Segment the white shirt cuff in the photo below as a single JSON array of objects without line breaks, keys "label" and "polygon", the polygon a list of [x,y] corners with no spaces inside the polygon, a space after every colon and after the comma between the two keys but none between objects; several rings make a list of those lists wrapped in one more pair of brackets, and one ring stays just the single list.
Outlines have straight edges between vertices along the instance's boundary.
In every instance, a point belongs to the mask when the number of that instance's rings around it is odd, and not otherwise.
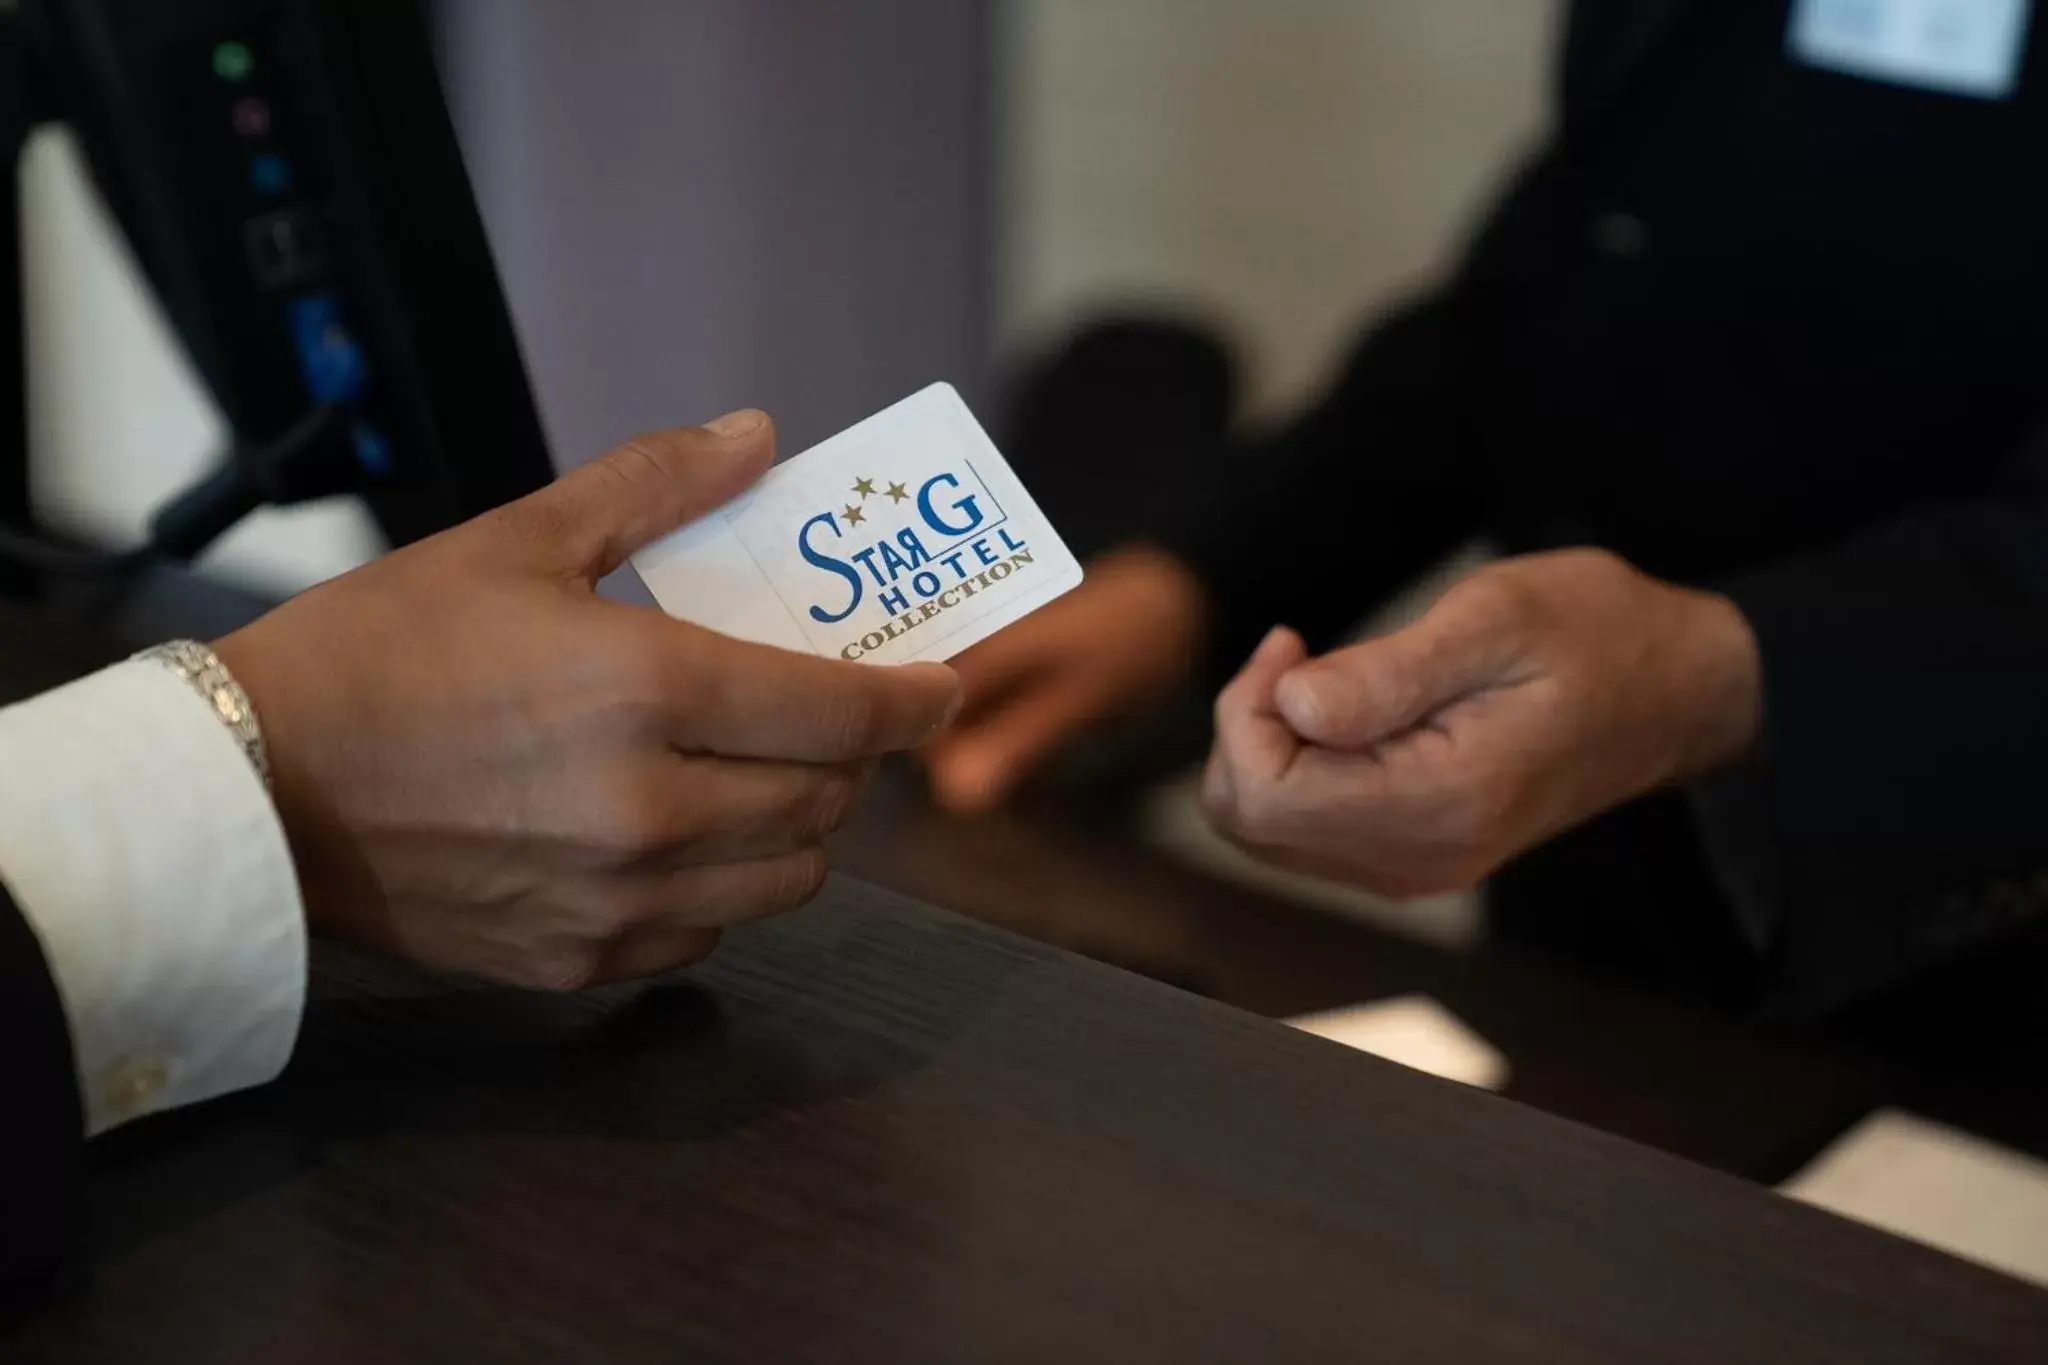
[{"label": "white shirt cuff", "polygon": [[89,1132],[268,1081],[284,1068],[295,1043],[305,993],[307,948],[302,907],[288,847],[269,795],[235,738],[190,685],[155,663],[128,662],[0,712],[0,877],[39,939],[67,1012]]}]

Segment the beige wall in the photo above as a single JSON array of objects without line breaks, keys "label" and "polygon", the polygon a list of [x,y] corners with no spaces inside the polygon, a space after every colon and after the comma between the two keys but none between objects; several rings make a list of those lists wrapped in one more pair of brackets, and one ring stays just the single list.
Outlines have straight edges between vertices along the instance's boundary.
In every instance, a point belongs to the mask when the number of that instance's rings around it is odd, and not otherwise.
[{"label": "beige wall", "polygon": [[1369,305],[1425,278],[1455,241],[1505,167],[1541,126],[1555,0],[1011,0],[1007,16],[999,317],[1006,346],[1045,336],[1100,302],[1139,296],[1193,301],[1223,315],[1247,338],[1259,398],[1270,405],[1310,384]]}]

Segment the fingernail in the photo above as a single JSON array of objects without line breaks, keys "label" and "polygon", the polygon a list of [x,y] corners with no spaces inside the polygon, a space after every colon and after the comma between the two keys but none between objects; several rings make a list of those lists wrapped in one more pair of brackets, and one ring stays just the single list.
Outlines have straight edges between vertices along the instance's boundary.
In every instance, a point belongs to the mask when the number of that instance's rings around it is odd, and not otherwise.
[{"label": "fingernail", "polygon": [[724,439],[735,439],[749,434],[760,428],[767,419],[767,415],[758,409],[743,409],[723,415],[705,424],[705,429]]},{"label": "fingernail", "polygon": [[937,729],[943,731],[958,717],[966,701],[964,689],[956,690],[945,712],[938,725]]},{"label": "fingernail", "polygon": [[971,773],[963,775],[957,762],[946,768],[932,773],[932,791],[942,807],[953,814],[972,814],[978,812],[980,783]]},{"label": "fingernail", "polygon": [[1298,729],[1318,730],[1324,721],[1322,701],[1319,691],[1311,679],[1297,672],[1289,671],[1277,681],[1274,693],[1275,706],[1289,725]]}]

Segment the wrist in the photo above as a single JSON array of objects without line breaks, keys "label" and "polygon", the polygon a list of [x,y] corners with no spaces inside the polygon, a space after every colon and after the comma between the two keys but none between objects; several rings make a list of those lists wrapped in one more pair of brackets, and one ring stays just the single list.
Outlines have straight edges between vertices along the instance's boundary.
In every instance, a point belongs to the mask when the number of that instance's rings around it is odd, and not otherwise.
[{"label": "wrist", "polygon": [[309,931],[321,937],[332,931],[331,890],[338,879],[332,839],[326,831],[333,821],[322,818],[317,786],[306,773],[291,703],[294,684],[278,670],[279,651],[263,647],[263,621],[214,642],[212,649],[240,683],[262,727],[267,754],[270,797],[290,849]]},{"label": "wrist", "polygon": [[1674,780],[1688,783],[1742,763],[1755,751],[1762,737],[1761,659],[1757,640],[1748,620],[1732,600],[1719,594],[1683,589],[1689,602],[1682,619],[1681,676],[1687,680],[1688,724],[1674,764]]}]

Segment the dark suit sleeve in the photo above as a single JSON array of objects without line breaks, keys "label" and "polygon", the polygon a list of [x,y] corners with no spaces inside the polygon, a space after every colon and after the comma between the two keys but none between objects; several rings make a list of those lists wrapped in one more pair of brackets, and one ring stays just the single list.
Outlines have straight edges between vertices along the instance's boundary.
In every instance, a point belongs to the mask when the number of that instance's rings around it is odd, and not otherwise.
[{"label": "dark suit sleeve", "polygon": [[1774,962],[1781,1007],[1804,1014],[1869,990],[2039,914],[2048,899],[2048,484],[2048,440],[2019,458],[2004,496],[1929,508],[1840,545],[1763,569],[1724,587],[1745,613],[1761,645],[1766,736],[1762,757],[1700,804],[1710,844],[1735,875],[1724,878]]},{"label": "dark suit sleeve", "polygon": [[[1478,530],[1491,471],[1480,466],[1478,428],[1502,390],[1498,350],[1502,290],[1529,273],[1528,261],[1556,253],[1555,234],[1581,232],[1581,216],[1555,208],[1575,202],[1568,162],[1554,149],[1525,165],[1482,227],[1450,284],[1393,313],[1363,335],[1322,398],[1298,420],[1241,452],[1236,470],[1179,529],[1160,538],[1210,586],[1218,611],[1217,663],[1232,670],[1272,624],[1292,624],[1318,649],[1335,642],[1339,634]],[[1564,123],[1576,126],[1604,108],[1612,91],[1640,74],[1649,54],[1668,41],[1688,6],[1681,0],[1576,0],[1563,30],[1557,75]]]},{"label": "dark suit sleeve", "polygon": [[1180,530],[1162,537],[1167,548],[1194,567],[1210,590],[1217,609],[1216,663],[1234,670],[1265,631],[1278,623],[1295,627],[1320,649],[1472,534],[1476,521],[1472,393],[1484,391],[1478,373],[1485,326],[1471,315],[1482,305],[1453,286],[1399,310],[1364,334],[1322,397],[1301,418],[1238,452],[1227,475]]},{"label": "dark suit sleeve", "polygon": [[67,1261],[78,1226],[77,1207],[81,1189],[84,1123],[66,1014],[37,937],[6,891],[0,885],[0,1316]]}]

